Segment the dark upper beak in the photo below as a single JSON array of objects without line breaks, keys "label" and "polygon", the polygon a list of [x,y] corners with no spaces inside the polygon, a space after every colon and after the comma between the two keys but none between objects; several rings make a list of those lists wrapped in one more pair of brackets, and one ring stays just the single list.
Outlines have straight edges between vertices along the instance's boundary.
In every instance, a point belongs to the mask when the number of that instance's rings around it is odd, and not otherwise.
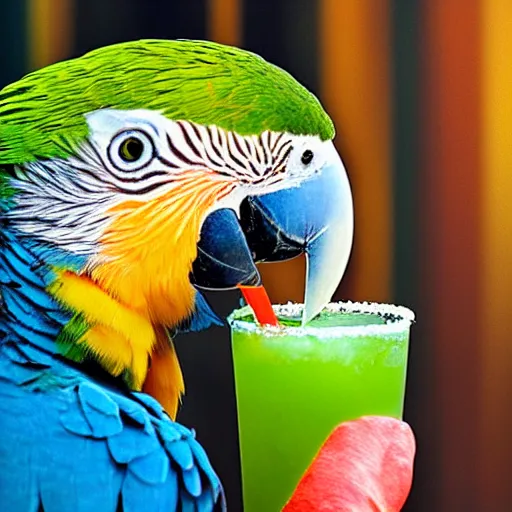
[{"label": "dark upper beak", "polygon": [[201,230],[200,240],[198,244],[198,255],[193,264],[192,283],[200,288],[213,290],[234,288],[238,284],[256,285],[260,283],[260,277],[254,262],[253,255],[248,245],[239,221],[234,211],[230,209],[222,209],[212,212],[206,219]]},{"label": "dark upper beak", "polygon": [[225,289],[234,287],[238,284],[258,284],[260,279],[254,262],[268,262],[286,260],[305,252],[307,260],[307,271],[303,323],[309,322],[330,301],[344,273],[352,246],[353,232],[353,205],[349,181],[340,158],[337,156],[317,174],[305,181],[299,186],[263,195],[247,197],[241,204],[239,220],[233,210],[224,209],[213,212],[206,220],[202,228],[197,258],[193,266],[192,282],[200,288]]}]

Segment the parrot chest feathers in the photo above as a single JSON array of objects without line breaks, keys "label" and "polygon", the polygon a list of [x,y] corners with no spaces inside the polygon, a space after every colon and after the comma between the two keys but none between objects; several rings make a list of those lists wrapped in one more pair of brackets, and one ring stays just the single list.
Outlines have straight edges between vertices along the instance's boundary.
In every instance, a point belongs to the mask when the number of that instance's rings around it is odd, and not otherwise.
[{"label": "parrot chest feathers", "polygon": [[[160,300],[167,305],[168,310],[156,310],[169,314],[168,318],[173,318],[173,322],[169,324],[158,323],[151,315],[153,308],[151,301],[157,299],[153,295],[147,301],[140,300],[134,305],[123,302],[108,293],[89,277],[68,271],[58,272],[58,278],[49,286],[49,291],[62,305],[75,313],[74,317],[64,328],[57,339],[57,343],[64,355],[79,362],[88,357],[95,359],[113,376],[121,376],[132,390],[141,390],[146,385],[152,388],[154,396],[162,392],[162,387],[170,392],[159,398],[171,416],[175,415],[180,397],[184,391],[183,379],[173,346],[164,325],[173,326],[178,320],[170,315],[179,315],[185,319],[193,310],[195,292],[190,284],[182,283],[183,289],[172,288],[175,294],[180,294],[181,300],[175,309],[165,300],[166,290],[162,287]],[[126,287],[135,286],[125,281],[121,284]],[[159,374],[154,370],[157,366],[162,370]],[[152,372],[148,374],[150,360]]]},{"label": "parrot chest feathers", "polygon": [[[0,488],[0,502],[4,511],[42,510],[49,511],[63,510],[109,512],[119,511],[136,512],[143,510],[185,510],[192,505],[195,510],[213,511],[215,502],[220,501],[220,510],[225,510],[223,493],[220,481],[193,432],[169,419],[158,402],[143,393],[116,393],[83,378],[34,392],[7,379],[1,381],[0,424],[2,435],[0,440],[2,484]],[[22,361],[18,355],[15,368],[30,367],[30,360]],[[5,354],[0,350],[0,361],[4,362]]]}]

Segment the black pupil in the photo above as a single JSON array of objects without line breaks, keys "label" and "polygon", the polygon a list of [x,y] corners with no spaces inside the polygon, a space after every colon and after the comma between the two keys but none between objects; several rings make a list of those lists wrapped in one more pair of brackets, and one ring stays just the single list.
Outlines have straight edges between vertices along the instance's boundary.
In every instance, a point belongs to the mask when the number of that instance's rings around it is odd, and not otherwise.
[{"label": "black pupil", "polygon": [[128,162],[132,162],[138,160],[142,155],[144,149],[143,142],[136,138],[130,138],[123,142],[120,149],[120,155],[123,160]]},{"label": "black pupil", "polygon": [[308,165],[312,161],[313,157],[314,156],[312,151],[310,150],[305,150],[302,155],[301,160],[304,165]]}]

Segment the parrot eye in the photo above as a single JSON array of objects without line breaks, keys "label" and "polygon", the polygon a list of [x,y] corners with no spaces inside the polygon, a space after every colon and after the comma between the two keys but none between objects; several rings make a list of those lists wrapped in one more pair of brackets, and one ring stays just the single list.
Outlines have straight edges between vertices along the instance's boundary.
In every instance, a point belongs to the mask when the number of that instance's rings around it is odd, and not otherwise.
[{"label": "parrot eye", "polygon": [[119,154],[120,158],[126,162],[132,162],[136,161],[141,157],[144,150],[144,145],[142,141],[137,138],[134,137],[125,139],[119,147]]},{"label": "parrot eye", "polygon": [[108,154],[110,160],[113,166],[120,170],[131,171],[140,169],[148,164],[154,158],[154,149],[153,142],[147,134],[141,131],[135,130],[129,130],[117,134],[110,143]]},{"label": "parrot eye", "polygon": [[304,151],[301,157],[301,161],[304,165],[308,165],[312,162],[314,155],[312,151],[308,149]]}]

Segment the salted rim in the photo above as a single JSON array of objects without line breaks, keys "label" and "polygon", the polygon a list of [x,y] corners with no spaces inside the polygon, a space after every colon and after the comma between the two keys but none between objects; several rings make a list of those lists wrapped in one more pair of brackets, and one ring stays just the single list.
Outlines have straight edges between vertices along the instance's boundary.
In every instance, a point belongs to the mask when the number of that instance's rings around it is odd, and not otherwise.
[{"label": "salted rim", "polygon": [[[233,311],[227,320],[232,328],[268,335],[290,335],[299,336],[308,334],[323,338],[343,335],[352,336],[373,336],[394,335],[406,332],[415,320],[415,314],[408,308],[391,304],[364,302],[341,301],[328,304],[323,311],[331,313],[342,312],[364,314],[375,314],[385,319],[385,323],[360,326],[356,325],[344,326],[325,326],[321,327],[307,326],[262,326],[254,322],[244,321],[239,318],[250,314],[254,315],[252,308],[248,306]],[[277,316],[296,317],[301,316],[304,304],[288,302],[287,304],[272,305],[273,309]]]}]

